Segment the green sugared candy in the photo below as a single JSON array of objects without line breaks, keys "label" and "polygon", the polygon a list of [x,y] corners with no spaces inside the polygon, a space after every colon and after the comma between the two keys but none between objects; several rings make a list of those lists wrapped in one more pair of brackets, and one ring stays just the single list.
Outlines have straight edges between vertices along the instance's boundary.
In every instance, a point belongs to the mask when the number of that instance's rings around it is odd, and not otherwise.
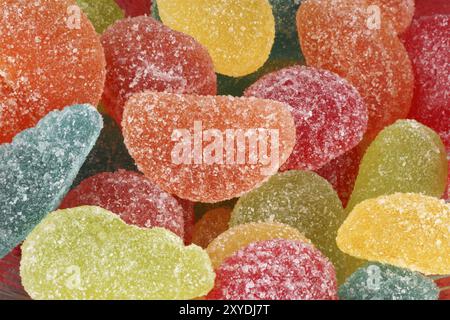
[{"label": "green sugared candy", "polygon": [[354,189],[346,209],[348,213],[358,204],[365,200],[395,193],[418,193],[439,198],[443,195],[447,182],[447,155],[443,144],[437,134],[427,127],[413,120],[401,120],[383,130],[372,143],[364,155]]},{"label": "green sugared candy", "polygon": [[240,198],[232,213],[230,227],[251,222],[277,222],[286,224],[298,229],[302,233],[325,255],[332,261],[335,267],[340,281],[344,281],[347,275],[346,268],[346,262],[347,256],[338,249],[335,241],[338,230],[345,218],[343,207],[336,193],[328,182],[313,172],[299,171],[290,171],[272,176],[265,184]]},{"label": "green sugared candy", "polygon": [[114,0],[76,0],[81,9],[85,12],[89,19],[92,23],[97,33],[101,34],[111,25],[116,21],[124,18],[124,13]]},{"label": "green sugared candy", "polygon": [[339,298],[342,300],[437,300],[439,296],[439,289],[432,279],[426,277],[419,273],[387,265],[376,263],[370,263],[359,269],[347,279],[347,280],[339,289]]},{"label": "green sugared candy", "polygon": [[169,231],[161,228],[143,229],[128,225],[116,215],[101,208],[85,206],[72,209],[56,211],[48,215],[33,231],[22,246],[21,276],[24,287],[30,296],[35,299],[80,299],[125,300],[162,299],[191,299],[207,294],[214,285],[214,275],[209,257],[205,251],[194,245],[185,248],[182,240]]},{"label": "green sugared candy", "polygon": [[34,227],[50,212],[56,209],[72,184],[80,168],[94,145],[102,127],[102,118],[95,108],[85,105],[76,105],[60,111],[55,111],[50,113],[38,123],[36,127],[23,131],[16,136],[11,144],[0,144],[0,219],[0,259],[25,239]]}]

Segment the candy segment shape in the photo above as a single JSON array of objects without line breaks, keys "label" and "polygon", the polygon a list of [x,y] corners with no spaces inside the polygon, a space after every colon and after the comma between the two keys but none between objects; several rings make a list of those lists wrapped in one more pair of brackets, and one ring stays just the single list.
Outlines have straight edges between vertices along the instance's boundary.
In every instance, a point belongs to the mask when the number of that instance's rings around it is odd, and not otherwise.
[{"label": "candy segment shape", "polygon": [[165,91],[175,93],[210,95],[216,95],[216,78],[212,61],[206,49],[190,36],[172,30],[147,16],[134,17],[118,21],[102,35],[101,40],[105,50],[107,69],[105,89],[102,99],[103,104],[108,113],[120,124],[122,120],[123,109],[126,102],[132,94],[147,90],[156,91]]},{"label": "candy segment shape", "polygon": [[310,67],[294,66],[268,74],[260,79],[245,91],[245,96],[251,96],[283,102],[291,106],[296,125],[296,145],[291,156],[281,169],[286,170],[317,170],[334,159],[356,146],[362,139],[367,128],[368,114],[367,108],[361,97],[354,87],[345,80],[330,72]]},{"label": "candy segment shape", "polygon": [[284,173],[275,175],[267,182],[260,187],[246,194],[240,198],[233,211],[230,223],[230,227],[252,222],[277,222],[286,224],[297,229],[307,238],[326,256],[330,259],[336,268],[338,278],[342,283],[349,274],[346,268],[346,256],[338,248],[335,241],[338,229],[345,220],[345,216],[341,202],[336,193],[328,182],[313,172],[291,170]]},{"label": "candy segment shape", "polygon": [[18,0],[5,0],[0,2],[0,83],[0,143],[10,142],[15,135],[25,129],[35,126],[37,122],[52,110],[61,109],[69,105],[83,103],[97,105],[100,99],[104,85],[105,75],[105,60],[102,46],[91,23],[74,1],[68,0],[55,1],[51,0],[24,1]]},{"label": "candy segment shape", "polygon": [[238,197],[260,185],[276,172],[291,154],[295,141],[295,133],[294,122],[288,106],[274,101],[251,98],[242,98],[183,95],[152,92],[144,92],[131,97],[126,106],[122,125],[126,144],[140,171],[167,192],[195,202],[218,202]]},{"label": "candy segment shape", "polygon": [[337,300],[337,289],[335,272],[332,264],[316,249],[311,245],[305,243],[280,239],[272,240],[254,243],[236,253],[225,261],[216,272],[216,280],[214,289],[207,296],[207,300]]},{"label": "candy segment shape", "polygon": [[143,228],[161,227],[171,231],[183,239],[184,233],[184,210],[180,203],[172,196],[163,191],[144,176],[139,173],[120,170],[113,173],[102,173],[89,178],[85,180],[75,188],[70,191],[64,199],[60,207],[61,209],[74,208],[81,206],[97,206],[110,211],[118,215],[125,222]]},{"label": "candy segment shape", "polygon": [[450,274],[450,234],[449,230],[450,222],[450,206],[442,200],[424,195],[408,193],[397,193],[392,195],[366,200],[356,206],[339,230],[337,238],[337,244],[342,251],[358,258],[390,264],[401,268],[405,268],[428,275],[443,275]]},{"label": "candy segment shape", "polygon": [[120,7],[116,4],[115,0],[77,0],[77,3],[92,23],[95,29],[99,34],[103,33],[106,29],[116,21],[124,18],[124,13]]},{"label": "candy segment shape", "polygon": [[253,243],[277,239],[293,240],[307,243],[311,243],[298,230],[290,226],[284,224],[272,222],[265,223],[249,223],[235,226],[221,234],[211,242],[207,248],[207,252],[210,257],[214,269],[219,268],[226,259],[234,255],[235,253]]},{"label": "candy segment shape", "polygon": [[207,48],[214,62],[216,72],[228,76],[238,77],[250,74],[258,70],[267,61],[273,45],[275,36],[275,21],[269,0],[204,0],[196,1],[174,0],[157,0],[158,13],[163,23],[173,29],[190,35]]},{"label": "candy segment shape", "polygon": [[34,227],[50,212],[56,209],[72,184],[78,171],[95,143],[102,127],[102,119],[100,115],[93,107],[85,105],[76,105],[60,111],[54,111],[49,114],[38,123],[36,127],[26,130],[17,135],[11,144],[0,144],[0,191],[0,227],[2,231],[0,235],[0,258],[4,256],[25,239]]},{"label": "candy segment shape", "polygon": [[342,300],[437,300],[439,296],[439,289],[432,279],[428,278],[417,272],[377,263],[369,263],[355,272],[339,289],[339,298]]},{"label": "candy segment shape", "polygon": [[57,211],[49,214],[32,232],[22,246],[21,275],[25,289],[33,299],[116,300],[127,299],[191,299],[206,294],[213,286],[214,276],[208,256],[202,249],[196,246],[184,247],[182,240],[167,230],[159,228],[143,229],[125,224],[117,215],[98,207],[87,206]]},{"label": "candy segment shape", "polygon": [[221,234],[227,230],[229,226],[229,222],[231,213],[231,209],[225,208],[218,208],[207,212],[195,225],[192,242],[193,243],[203,248],[207,248],[210,243]]},{"label": "candy segment shape", "polygon": [[372,143],[364,155],[354,189],[346,209],[348,213],[359,203],[367,199],[375,198],[379,196],[392,194],[397,192],[410,193],[419,193],[440,198],[444,193],[447,181],[447,156],[443,145],[438,135],[427,127],[413,120],[400,120],[383,130]]}]

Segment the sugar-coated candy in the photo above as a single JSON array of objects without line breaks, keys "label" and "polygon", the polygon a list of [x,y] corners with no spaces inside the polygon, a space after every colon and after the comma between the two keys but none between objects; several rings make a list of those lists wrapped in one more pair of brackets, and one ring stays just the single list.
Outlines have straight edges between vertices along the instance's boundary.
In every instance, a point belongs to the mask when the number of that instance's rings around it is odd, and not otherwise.
[{"label": "sugar-coated candy", "polygon": [[327,71],[305,66],[294,66],[274,72],[263,77],[245,91],[245,96],[251,96],[283,102],[291,106],[296,125],[296,145],[291,156],[281,169],[285,170],[314,170],[318,169],[357,145],[361,140],[367,128],[368,113],[367,108],[360,95],[352,85],[335,74]]},{"label": "sugar-coated candy", "polygon": [[433,277],[435,280],[435,282],[440,289],[439,301],[440,300],[450,300],[450,275],[445,275],[447,276],[441,276]]},{"label": "sugar-coated candy", "polygon": [[214,269],[219,268],[224,261],[229,257],[233,255],[240,250],[243,249],[252,243],[276,239],[282,239],[299,241],[307,243],[311,242],[299,231],[295,228],[281,223],[271,222],[264,222],[262,223],[250,223],[238,225],[227,230],[211,242],[207,248],[207,252],[210,257]]},{"label": "sugar-coated candy", "polygon": [[158,13],[163,23],[173,29],[190,35],[206,47],[211,55],[217,73],[235,77],[244,76],[254,72],[264,65],[268,58],[274,42],[275,34],[275,21],[269,0],[203,0],[197,1],[175,0],[157,0]]},{"label": "sugar-coated candy", "polygon": [[450,53],[450,13],[447,15],[436,15],[425,17],[416,18],[403,38],[405,42],[405,46],[410,56],[412,62],[415,75],[415,88],[412,108],[409,117],[413,118],[428,126],[439,133],[447,148],[450,153],[450,105],[449,92],[450,66],[449,51]]},{"label": "sugar-coated candy", "polygon": [[295,141],[295,132],[294,121],[287,105],[275,101],[252,98],[243,98],[184,95],[153,92],[143,92],[132,96],[127,102],[122,123],[126,146],[141,171],[165,191],[195,202],[217,202],[238,197],[258,186],[275,173],[291,154]]},{"label": "sugar-coated candy", "polygon": [[182,199],[176,196],[173,197],[176,199],[183,209],[184,215],[183,214],[184,220],[184,236],[185,244],[188,245],[192,243],[192,239],[194,231],[195,223],[195,203],[188,200]]},{"label": "sugar-coated candy", "polygon": [[99,137],[94,147],[91,151],[83,165],[79,171],[74,183],[75,187],[82,181],[87,178],[103,172],[114,172],[120,169],[131,171],[137,171],[134,161],[129,154],[124,144],[123,137],[121,130],[117,123],[112,118],[107,115],[102,115],[104,125]]},{"label": "sugar-coated candy", "polygon": [[28,300],[29,298],[23,287],[21,283],[20,272],[19,267],[20,269],[21,250],[19,246],[17,246],[7,255],[0,260],[0,300]]},{"label": "sugar-coated candy", "polygon": [[415,8],[416,6],[415,15],[417,17],[426,16],[430,16],[434,15],[441,14],[447,15],[450,14],[450,2],[447,0],[415,0]]},{"label": "sugar-coated candy", "polygon": [[378,6],[381,14],[380,17],[382,28],[387,23],[391,23],[398,34],[403,33],[409,26],[413,18],[415,9],[415,5],[414,0],[371,0],[367,2],[371,5],[368,7],[368,11],[373,14],[374,13],[370,9],[374,8],[370,6]]},{"label": "sugar-coated candy", "polygon": [[0,143],[10,142],[15,135],[24,129],[32,127],[50,111],[78,103],[87,103],[96,106],[100,99],[105,79],[105,61],[102,46],[92,25],[86,16],[72,0],[36,0],[32,1],[12,0],[1,0],[0,8]]},{"label": "sugar-coated candy", "polygon": [[308,243],[280,239],[276,239],[251,244],[227,259],[216,271],[216,280],[214,288],[206,298],[210,300],[337,300],[337,293],[336,275],[333,266],[324,255]]},{"label": "sugar-coated candy", "polygon": [[297,14],[297,22],[302,50],[308,65],[334,72],[346,79],[355,86],[365,101],[369,111],[369,120],[366,138],[370,141],[386,126],[408,115],[411,105],[413,93],[414,78],[410,59],[403,45],[390,24],[385,27],[378,26],[368,13],[368,5],[365,0],[317,0],[303,2]]},{"label": "sugar-coated candy", "polygon": [[58,211],[49,214],[32,232],[22,246],[21,276],[25,289],[33,299],[98,299],[103,300],[140,299],[190,299],[204,295],[213,287],[214,275],[210,261],[205,251],[196,246],[184,247],[182,240],[170,232],[161,228],[143,229],[125,224],[120,218],[108,211],[97,207],[86,206]]},{"label": "sugar-coated candy", "polygon": [[174,197],[163,191],[143,175],[139,173],[120,170],[113,173],[102,173],[86,179],[68,193],[60,206],[61,209],[72,208],[83,206],[98,206],[110,211],[120,216],[120,218],[129,224],[144,228],[161,227],[171,231],[183,239],[184,233],[184,210]]},{"label": "sugar-coated candy", "polygon": [[100,34],[116,21],[121,19],[124,17],[124,13],[120,7],[116,4],[115,0],[77,0],[77,3],[80,7],[86,14],[94,26],[95,30]]},{"label": "sugar-coated candy", "polygon": [[438,135],[427,127],[413,120],[400,120],[386,128],[380,133],[367,150],[362,160],[355,186],[347,207],[349,213],[355,205],[365,200],[398,192],[411,193],[420,193],[439,198],[443,195],[447,181],[447,156],[443,145]]},{"label": "sugar-coated candy", "polygon": [[292,170],[272,177],[268,182],[241,197],[233,210],[230,222],[230,226],[253,222],[276,222],[283,223],[296,228],[332,261],[336,269],[339,281],[342,282],[348,274],[346,270],[346,257],[338,248],[335,241],[338,229],[344,221],[345,217],[341,202],[336,193],[328,182],[313,172]]},{"label": "sugar-coated candy", "polygon": [[355,207],[338,231],[337,244],[342,251],[358,258],[385,263],[423,273],[429,275],[450,274],[450,206],[443,201],[433,197],[411,193],[396,193],[390,195],[364,201]]},{"label": "sugar-coated candy", "polygon": [[152,0],[115,0],[120,7],[124,10],[125,10],[126,15],[130,17],[134,17],[144,15],[150,15],[151,11],[152,4]]},{"label": "sugar-coated candy", "polygon": [[216,77],[212,61],[206,49],[197,42],[190,36],[171,30],[150,17],[142,16],[134,18],[130,18],[119,21],[105,31],[101,39],[105,52],[107,67],[106,83],[102,101],[108,113],[120,124],[122,120],[123,109],[126,102],[132,94],[146,90],[193,94],[212,95],[216,94]]},{"label": "sugar-coated candy", "polygon": [[86,105],[77,105],[66,108],[62,111],[54,111],[50,113],[39,122],[36,127],[23,131],[16,136],[11,144],[4,144],[0,145],[0,216],[0,259],[26,238],[26,237],[45,215],[57,208],[72,184],[78,171],[98,138],[102,125],[102,119],[100,115],[93,107]]},{"label": "sugar-coated candy", "polygon": [[193,243],[205,249],[211,242],[213,240],[228,229],[231,211],[231,209],[227,208],[218,208],[209,211],[196,223],[193,234],[192,243]]},{"label": "sugar-coated candy", "polygon": [[369,263],[352,274],[339,289],[339,298],[343,300],[437,300],[439,295],[439,290],[433,280],[417,272],[377,263]]}]

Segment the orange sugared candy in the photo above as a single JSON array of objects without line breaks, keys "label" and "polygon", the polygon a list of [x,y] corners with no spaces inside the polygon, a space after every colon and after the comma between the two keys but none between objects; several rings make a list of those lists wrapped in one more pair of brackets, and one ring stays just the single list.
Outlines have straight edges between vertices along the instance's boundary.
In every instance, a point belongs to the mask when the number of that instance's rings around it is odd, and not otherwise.
[{"label": "orange sugared candy", "polygon": [[202,248],[206,248],[215,238],[224,232],[229,228],[229,222],[232,210],[228,208],[218,208],[207,212],[195,225],[192,242],[193,243],[202,247]]},{"label": "orange sugared candy", "polygon": [[368,2],[372,5],[375,5],[379,7],[381,12],[381,24],[387,23],[391,23],[398,34],[403,33],[408,28],[412,21],[414,14],[415,9],[415,5],[414,0],[372,0]]}]

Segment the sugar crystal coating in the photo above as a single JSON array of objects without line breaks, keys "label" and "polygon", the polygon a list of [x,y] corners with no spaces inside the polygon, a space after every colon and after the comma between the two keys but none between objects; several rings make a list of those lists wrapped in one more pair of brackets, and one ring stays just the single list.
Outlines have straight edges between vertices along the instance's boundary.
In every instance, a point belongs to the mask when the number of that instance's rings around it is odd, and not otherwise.
[{"label": "sugar crystal coating", "polygon": [[104,32],[101,39],[105,52],[107,67],[106,83],[102,101],[109,114],[120,124],[125,103],[132,94],[146,90],[193,94],[212,95],[216,94],[216,78],[212,61],[206,49],[189,36],[172,30],[151,18],[146,16],[135,17],[118,21]]},{"label": "sugar crystal coating", "polygon": [[77,0],[77,3],[80,7],[86,14],[94,26],[95,30],[100,34],[102,33],[111,25],[116,21],[122,19],[124,16],[124,14],[120,7],[116,4],[115,0]]},{"label": "sugar crystal coating", "polygon": [[264,65],[268,58],[274,42],[275,32],[275,22],[269,0],[203,0],[197,1],[175,0],[157,0],[158,13],[163,23],[173,29],[190,35],[206,47],[211,55],[217,73],[235,77],[244,76],[254,72]]},{"label": "sugar crystal coating", "polygon": [[366,106],[361,97],[354,87],[345,80],[330,72],[309,67],[299,66],[293,66],[272,73],[263,77],[245,91],[245,96],[251,96],[283,102],[291,106],[291,110],[295,120],[297,137],[295,147],[291,156],[283,166],[282,170],[317,170],[329,162],[357,145],[361,140],[367,128],[368,115]]},{"label": "sugar crystal coating", "polygon": [[85,105],[76,105],[60,111],[54,111],[50,113],[39,122],[36,127],[24,131],[17,135],[11,144],[0,144],[0,190],[3,190],[0,194],[0,258],[7,254],[17,245],[22,242],[35,226],[50,212],[56,209],[72,184],[81,166],[94,145],[102,127],[102,119],[100,115],[93,107]]},{"label": "sugar crystal coating", "polygon": [[[183,95],[152,92],[144,92],[131,97],[126,106],[122,125],[127,147],[139,168],[143,173],[167,192],[195,202],[219,202],[237,197],[255,188],[277,172],[279,168],[291,154],[295,141],[294,121],[287,106],[275,101],[252,98],[242,98]],[[256,144],[260,147],[258,153],[254,147]]]},{"label": "sugar crystal coating", "polygon": [[208,256],[202,249],[196,246],[184,247],[182,240],[167,230],[159,228],[143,229],[125,224],[117,215],[98,207],[87,206],[53,212],[46,217],[33,231],[22,246],[21,275],[25,289],[33,299],[97,299],[101,300],[140,299],[190,299],[206,294],[213,286],[214,276]]},{"label": "sugar crystal coating", "polygon": [[219,208],[208,211],[195,225],[192,242],[197,245],[205,249],[211,242],[213,240],[228,229],[231,211],[231,209],[227,208]]},{"label": "sugar crystal coating", "polygon": [[415,0],[415,6],[416,8],[415,13],[415,17],[427,16],[431,16],[439,14],[447,15],[450,14],[450,3],[446,0],[432,0],[434,1],[426,0]]},{"label": "sugar crystal coating", "polygon": [[394,194],[364,201],[355,207],[339,230],[337,238],[337,244],[342,251],[358,258],[385,263],[423,273],[428,275],[435,274],[450,274],[450,206],[442,200],[424,195],[409,193],[397,193]]},{"label": "sugar crystal coating", "polygon": [[415,7],[415,0],[371,0],[367,2],[372,6],[378,6],[380,9],[381,15],[380,17],[382,26],[388,23],[392,24],[396,32],[399,34],[403,33],[410,25],[414,15]]},{"label": "sugar crystal coating", "polygon": [[343,300],[437,300],[439,295],[439,290],[433,280],[424,276],[420,273],[387,265],[376,263],[369,263],[355,272],[339,289],[339,298]]},{"label": "sugar crystal coating", "polygon": [[102,46],[92,25],[86,16],[72,0],[35,0],[31,1],[15,0],[1,0],[0,5],[0,73],[0,143],[10,142],[15,135],[24,129],[32,127],[51,110],[60,109],[73,104],[86,103],[96,106],[100,100],[105,78],[105,61]]},{"label": "sugar crystal coating", "polygon": [[236,253],[227,259],[216,271],[217,275],[214,289],[208,294],[207,299],[224,300],[337,300],[337,289],[335,272],[332,264],[316,249],[311,245],[305,243],[280,239],[272,240],[254,243]]},{"label": "sugar crystal coating", "polygon": [[80,206],[98,206],[119,215],[122,220],[129,224],[144,228],[160,227],[168,229],[183,239],[184,233],[184,210],[174,197],[163,191],[144,176],[138,173],[121,170],[113,173],[102,173],[86,179],[75,188],[70,191],[64,199],[60,207],[62,209],[79,207]]}]

